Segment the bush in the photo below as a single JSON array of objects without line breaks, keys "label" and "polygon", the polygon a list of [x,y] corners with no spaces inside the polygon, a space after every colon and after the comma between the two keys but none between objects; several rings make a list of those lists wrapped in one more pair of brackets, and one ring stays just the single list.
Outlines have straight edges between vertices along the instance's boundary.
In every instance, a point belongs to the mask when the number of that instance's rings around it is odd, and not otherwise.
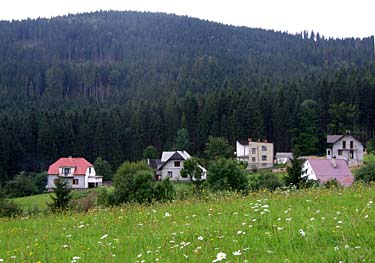
[{"label": "bush", "polygon": [[358,180],[363,181],[367,183],[370,182],[375,181],[375,162],[370,162],[372,163],[369,163],[356,170],[355,175],[355,179]]},{"label": "bush", "polygon": [[20,172],[22,173],[17,174],[14,179],[10,181],[5,185],[6,193],[7,197],[11,198],[18,197],[28,196],[42,193],[46,190],[45,187],[47,183],[47,173],[32,174],[28,174],[24,172]]},{"label": "bush", "polygon": [[0,198],[0,217],[13,217],[22,213],[22,209],[17,205],[13,202],[8,201],[2,198]]},{"label": "bush", "polygon": [[324,186],[329,189],[334,188],[340,188],[341,186],[341,185],[337,180],[336,178],[329,180],[324,183]]},{"label": "bush", "polygon": [[208,170],[208,174],[207,179],[210,189],[215,191],[220,190],[235,190],[240,191],[247,190],[248,185],[248,181],[245,170],[233,159],[218,159],[211,164]]},{"label": "bush", "polygon": [[172,201],[175,195],[175,190],[173,185],[170,181],[169,178],[166,178],[166,179],[160,182],[156,182],[154,189],[154,199],[157,201]]},{"label": "bush", "polygon": [[153,178],[154,174],[152,169],[143,161],[133,163],[125,161],[117,171],[115,175],[114,180],[115,194],[118,202],[126,202],[135,201],[139,202],[148,201],[152,198],[153,186]]},{"label": "bush", "polygon": [[280,180],[279,176],[270,172],[263,172],[265,173],[255,174],[251,174],[249,177],[249,189],[250,189],[254,191],[265,189],[272,191],[283,186],[283,182]]},{"label": "bush", "polygon": [[97,198],[97,203],[98,205],[107,206],[114,206],[119,203],[118,202],[116,198],[115,193],[112,191],[108,192],[106,188],[101,188]]}]

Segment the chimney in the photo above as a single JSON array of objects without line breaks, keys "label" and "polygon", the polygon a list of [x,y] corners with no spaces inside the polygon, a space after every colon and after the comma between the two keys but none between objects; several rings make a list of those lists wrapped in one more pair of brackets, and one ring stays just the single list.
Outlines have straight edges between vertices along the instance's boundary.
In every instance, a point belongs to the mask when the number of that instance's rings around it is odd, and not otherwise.
[{"label": "chimney", "polygon": [[266,139],[262,141],[265,143],[268,143],[267,139]]},{"label": "chimney", "polygon": [[350,130],[346,130],[346,135],[350,135],[351,134]]},{"label": "chimney", "polygon": [[259,142],[260,142],[260,139],[256,140]]},{"label": "chimney", "polygon": [[248,138],[248,142],[252,142],[252,138]]},{"label": "chimney", "polygon": [[68,158],[72,158],[72,156],[68,156]]},{"label": "chimney", "polygon": [[337,156],[333,156],[331,160],[332,164],[334,168],[337,168],[336,157]]}]

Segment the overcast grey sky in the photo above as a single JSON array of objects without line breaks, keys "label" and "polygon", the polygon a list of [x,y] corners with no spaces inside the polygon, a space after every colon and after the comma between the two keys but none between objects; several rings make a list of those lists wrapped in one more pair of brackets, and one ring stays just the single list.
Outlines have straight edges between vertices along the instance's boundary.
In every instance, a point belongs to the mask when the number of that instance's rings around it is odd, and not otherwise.
[{"label": "overcast grey sky", "polygon": [[79,13],[100,10],[129,10],[163,12],[190,16],[228,24],[286,31],[293,33],[305,30],[313,30],[326,36],[339,37],[363,37],[375,34],[375,0],[312,0],[308,1],[302,0],[234,0],[227,1],[197,0],[9,0],[0,0],[0,20],[6,20],[45,17],[49,17],[71,13]]}]

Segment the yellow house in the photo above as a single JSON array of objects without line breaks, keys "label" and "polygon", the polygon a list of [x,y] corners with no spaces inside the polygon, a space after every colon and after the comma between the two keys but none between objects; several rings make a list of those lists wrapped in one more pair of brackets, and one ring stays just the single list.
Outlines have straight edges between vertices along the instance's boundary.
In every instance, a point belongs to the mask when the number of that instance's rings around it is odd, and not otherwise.
[{"label": "yellow house", "polygon": [[261,140],[256,141],[252,141],[251,137],[250,139],[249,137],[249,160],[248,164],[250,169],[260,169],[269,168],[273,167],[274,155],[274,148],[273,143],[271,143],[266,140],[260,141]]}]

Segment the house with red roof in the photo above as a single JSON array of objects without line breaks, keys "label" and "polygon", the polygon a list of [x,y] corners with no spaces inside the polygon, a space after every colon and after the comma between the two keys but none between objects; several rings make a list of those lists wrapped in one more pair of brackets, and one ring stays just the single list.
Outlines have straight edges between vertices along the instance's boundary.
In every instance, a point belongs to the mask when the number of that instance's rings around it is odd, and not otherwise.
[{"label": "house with red roof", "polygon": [[327,159],[306,158],[302,168],[302,177],[307,178],[308,181],[319,181],[319,183],[323,184],[328,181],[336,179],[339,184],[343,186],[350,186],[354,182],[354,178],[350,170],[346,161],[341,159],[335,160],[337,158]]},{"label": "house with red roof", "polygon": [[58,160],[49,167],[48,172],[48,180],[47,187],[49,190],[54,188],[56,180],[61,179],[67,180],[72,189],[84,189],[88,188],[95,187],[102,185],[102,176],[97,176],[93,165],[84,158],[80,157],[79,158],[67,157],[63,157]]}]

